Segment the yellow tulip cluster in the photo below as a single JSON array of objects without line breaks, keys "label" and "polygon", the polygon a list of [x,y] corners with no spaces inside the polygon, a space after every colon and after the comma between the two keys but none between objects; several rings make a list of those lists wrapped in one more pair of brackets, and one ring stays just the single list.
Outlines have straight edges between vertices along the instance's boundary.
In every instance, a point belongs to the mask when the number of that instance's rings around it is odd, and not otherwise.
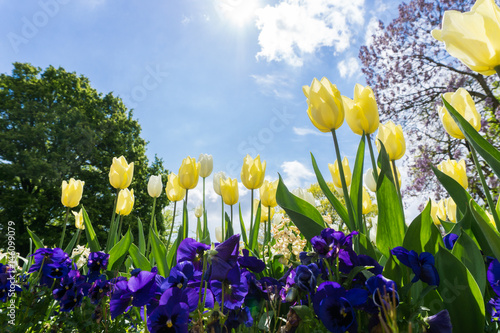
[{"label": "yellow tulip cluster", "polygon": [[431,212],[430,214],[433,221],[437,226],[441,224],[440,220],[445,221],[449,221],[455,223],[457,222],[456,213],[457,208],[455,203],[451,197],[446,199],[442,199],[437,203],[431,200]]},{"label": "yellow tulip cluster", "polygon": [[134,162],[128,164],[124,156],[120,156],[119,158],[114,157],[112,164],[110,168],[109,177],[110,184],[115,188],[121,190],[118,194],[117,203],[115,209],[116,213],[123,216],[131,214],[135,200],[133,190],[128,189],[132,181],[134,168]]}]

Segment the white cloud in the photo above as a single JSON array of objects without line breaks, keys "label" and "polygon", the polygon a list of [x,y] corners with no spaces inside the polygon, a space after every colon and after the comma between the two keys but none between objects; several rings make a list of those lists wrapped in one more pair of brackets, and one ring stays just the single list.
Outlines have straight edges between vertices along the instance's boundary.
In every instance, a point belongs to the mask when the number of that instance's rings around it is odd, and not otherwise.
[{"label": "white cloud", "polygon": [[293,132],[298,135],[300,136],[313,135],[319,135],[321,136],[328,135],[317,130],[310,128],[305,128],[293,127]]},{"label": "white cloud", "polygon": [[185,25],[189,24],[191,22],[191,18],[187,16],[183,15],[183,17],[181,21],[182,24]]},{"label": "white cloud", "polygon": [[375,35],[378,30],[379,24],[379,19],[374,16],[370,19],[370,20],[365,29],[366,30],[365,35],[365,44],[366,46],[370,46],[373,41],[373,35]]},{"label": "white cloud", "polygon": [[268,74],[264,75],[250,75],[255,81],[255,82],[259,87],[261,91],[264,95],[273,95],[278,98],[283,99],[291,99],[294,95],[290,92],[291,82],[290,78],[286,77],[286,75],[280,74]]},{"label": "white cloud", "polygon": [[357,58],[353,57],[348,57],[338,63],[337,67],[339,71],[342,78],[350,78],[354,76],[358,76],[360,73],[360,66],[358,61]]},{"label": "white cloud", "polygon": [[335,51],[339,53],[344,51],[350,46],[355,28],[363,27],[364,21],[364,0],[353,0],[349,1],[337,0],[285,0],[274,6],[267,6],[256,11],[257,19],[256,24],[260,32],[258,40],[262,50],[257,54],[257,58],[263,58],[269,61],[284,61],[293,66],[303,66],[303,55],[313,53],[322,47],[333,47]]},{"label": "white cloud", "polygon": [[299,187],[306,187],[310,184],[315,181],[315,176],[313,172],[307,167],[303,164],[295,160],[296,161],[286,161],[281,164],[281,168],[284,174],[284,180],[285,184],[289,190],[292,190]]}]

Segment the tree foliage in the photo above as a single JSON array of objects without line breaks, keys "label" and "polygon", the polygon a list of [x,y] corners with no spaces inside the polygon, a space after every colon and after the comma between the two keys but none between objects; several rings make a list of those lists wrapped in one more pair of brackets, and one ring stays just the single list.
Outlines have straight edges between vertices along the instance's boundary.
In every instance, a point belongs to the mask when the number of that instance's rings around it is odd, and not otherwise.
[{"label": "tree foliage", "polygon": [[[435,178],[430,168],[430,163],[436,165],[447,157],[457,159],[470,156],[465,141],[452,138],[443,129],[436,109],[441,104],[442,93],[454,91],[461,87],[467,89],[475,101],[478,109],[484,118],[482,132],[496,147],[500,147],[500,140],[498,136],[500,103],[497,97],[497,85],[494,77],[487,77],[471,71],[459,61],[447,53],[442,42],[435,40],[431,35],[431,30],[440,28],[444,12],[448,10],[469,11],[474,4],[475,0],[413,0],[399,5],[399,16],[386,26],[381,21],[370,42],[361,48],[359,55],[367,82],[374,89],[381,113],[381,121],[385,122],[390,119],[403,125],[409,149],[406,162],[409,167],[410,185],[406,189],[406,193],[415,196],[425,192],[435,193],[437,199],[445,193],[436,183],[428,180]],[[497,187],[496,181],[487,165],[483,166],[492,186]],[[474,195],[484,198],[483,192],[477,188],[472,188]],[[478,178],[472,177],[469,185],[479,184]],[[467,162],[469,169],[473,169],[470,157]]]},{"label": "tree foliage", "polygon": [[[0,74],[0,164],[0,228],[5,228],[8,220],[16,223],[16,250],[26,254],[29,249],[27,226],[49,245],[57,244],[62,228],[65,209],[61,203],[61,182],[73,178],[85,181],[82,203],[88,212],[101,243],[105,243],[116,191],[109,183],[108,176],[113,157],[125,156],[129,162],[135,162],[134,178],[130,188],[134,188],[136,201],[133,212],[124,221],[125,225],[136,226],[137,217],[141,217],[144,224],[149,226],[149,215],[152,202],[146,191],[148,178],[152,174],[162,174],[165,181],[167,172],[164,168],[161,160],[156,158],[150,166],[146,153],[146,141],[140,137],[141,127],[120,99],[110,93],[103,95],[92,88],[88,79],[60,68],[49,67],[43,70],[26,63],[14,63],[12,75]],[[74,231],[74,219],[71,215],[66,240]],[[168,203],[164,194],[156,202],[160,208]]]}]

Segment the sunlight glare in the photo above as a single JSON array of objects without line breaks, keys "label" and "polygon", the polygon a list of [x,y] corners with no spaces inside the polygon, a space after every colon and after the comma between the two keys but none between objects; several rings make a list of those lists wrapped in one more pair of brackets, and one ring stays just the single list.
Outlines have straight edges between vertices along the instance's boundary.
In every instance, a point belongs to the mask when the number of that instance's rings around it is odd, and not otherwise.
[{"label": "sunlight glare", "polygon": [[234,24],[240,27],[252,22],[254,18],[256,9],[260,8],[259,7],[259,0],[218,0],[218,8],[225,18],[229,20]]}]

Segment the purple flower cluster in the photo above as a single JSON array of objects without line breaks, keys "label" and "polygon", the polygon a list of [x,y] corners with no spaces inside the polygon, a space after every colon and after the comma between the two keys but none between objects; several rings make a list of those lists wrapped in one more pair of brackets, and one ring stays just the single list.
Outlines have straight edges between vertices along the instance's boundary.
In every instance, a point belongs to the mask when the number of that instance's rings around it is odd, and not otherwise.
[{"label": "purple flower cluster", "polygon": [[[203,324],[217,331],[237,330],[243,325],[250,328],[257,319],[253,317],[261,311],[263,303],[270,302],[276,304],[287,303],[286,308],[297,306],[310,306],[316,316],[330,332],[356,331],[358,324],[357,312],[362,311],[378,321],[382,306],[399,305],[399,297],[396,284],[382,275],[382,267],[371,257],[357,254],[353,249],[353,237],[357,232],[348,234],[330,229],[325,229],[311,241],[313,252],[300,254],[301,264],[290,267],[280,279],[263,275],[267,265],[244,248],[240,253],[239,245],[240,237],[235,235],[214,247],[189,239],[182,240],[177,250],[176,265],[170,268],[168,277],[161,276],[155,266],[151,271],[133,270],[128,278],[121,276],[108,280],[105,274],[110,255],[100,252],[94,252],[89,255],[87,274],[83,275],[61,249],[38,249],[34,255],[35,262],[28,272],[39,275],[39,284],[51,287],[53,298],[59,301],[61,311],[70,311],[79,306],[86,297],[95,305],[108,295],[110,315],[113,320],[134,308],[139,311],[150,332],[188,332],[189,325],[195,325],[197,317],[189,314],[202,313],[207,309],[218,308],[225,318],[222,322],[216,319]],[[424,253],[419,256],[402,248],[394,248],[393,252],[403,264],[410,265],[415,273],[415,278],[431,284],[440,283],[431,258]],[[396,304],[387,303],[396,298]]]}]

